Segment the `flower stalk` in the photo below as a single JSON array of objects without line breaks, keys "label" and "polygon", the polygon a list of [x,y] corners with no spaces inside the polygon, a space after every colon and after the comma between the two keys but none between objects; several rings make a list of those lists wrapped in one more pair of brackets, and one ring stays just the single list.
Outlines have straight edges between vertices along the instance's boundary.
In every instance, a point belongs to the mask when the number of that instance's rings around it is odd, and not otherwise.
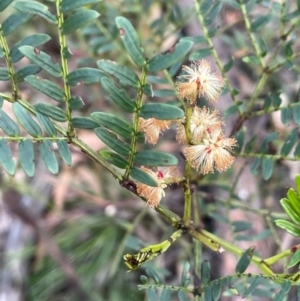
[{"label": "flower stalk", "polygon": [[134,113],[133,118],[133,126],[131,142],[129,158],[128,159],[128,164],[125,171],[124,175],[124,179],[128,179],[129,177],[130,171],[133,165],[134,159],[136,153],[137,141],[137,135],[139,131],[139,116],[142,105],[143,97],[143,89],[146,83],[146,80],[147,70],[145,65],[142,69],[141,77],[140,82],[140,86],[137,99]]},{"label": "flower stalk", "polygon": [[70,138],[74,138],[76,137],[76,133],[74,128],[72,124],[72,111],[70,103],[71,97],[71,91],[70,87],[67,83],[67,77],[69,73],[68,68],[67,57],[66,59],[67,47],[66,37],[62,32],[62,27],[64,22],[64,18],[63,14],[60,9],[61,0],[56,0],[56,6],[58,25],[58,32],[60,48],[60,53],[62,69],[63,79],[64,89],[66,100],[65,98],[66,109],[66,113],[68,121],[68,137]]}]

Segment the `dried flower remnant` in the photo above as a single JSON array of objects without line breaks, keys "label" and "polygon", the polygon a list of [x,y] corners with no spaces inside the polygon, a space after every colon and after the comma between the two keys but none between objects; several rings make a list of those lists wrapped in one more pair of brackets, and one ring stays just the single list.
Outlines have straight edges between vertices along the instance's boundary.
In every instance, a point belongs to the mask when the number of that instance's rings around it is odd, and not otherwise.
[{"label": "dried flower remnant", "polygon": [[[204,107],[203,108],[195,107],[192,114],[191,119],[191,126],[192,142],[195,143],[201,142],[201,139],[208,138],[211,132],[217,128],[221,128],[224,123],[220,116],[219,111],[211,109]],[[176,131],[176,139],[180,144],[186,144],[186,137],[185,128],[183,123],[178,124]]]},{"label": "dried flower remnant", "polygon": [[142,170],[147,173],[154,178],[157,184],[157,187],[152,187],[139,182],[136,183],[137,191],[137,192],[140,196],[145,198],[150,207],[155,207],[159,204],[161,200],[165,195],[164,189],[167,187],[166,180],[176,176],[177,172],[177,171],[176,167],[172,167],[164,170],[160,170],[154,171],[143,166],[141,166],[141,170]]},{"label": "dried flower remnant", "polygon": [[202,60],[197,62],[193,62],[190,67],[184,65],[182,68],[183,74],[178,77],[179,81],[176,83],[177,87],[177,92],[180,97],[188,99],[192,103],[196,102],[197,97],[204,96],[210,101],[217,101],[219,98],[223,88],[224,82],[223,78],[216,74],[211,72],[211,67],[209,62],[205,60]]},{"label": "dried flower remnant", "polygon": [[165,130],[170,128],[171,122],[170,120],[161,120],[153,118],[145,119],[141,117],[139,119],[139,130],[143,132],[144,132],[146,142],[153,144],[153,145],[156,144],[159,138],[160,133]]},{"label": "dried flower remnant", "polygon": [[197,145],[189,146],[184,149],[184,154],[186,158],[190,163],[194,169],[203,174],[214,172],[214,168],[221,172],[222,172],[229,168],[235,159],[229,152],[232,148],[238,144],[235,138],[226,138],[223,134],[222,129],[216,129],[211,132],[209,139],[203,139],[202,143]]}]

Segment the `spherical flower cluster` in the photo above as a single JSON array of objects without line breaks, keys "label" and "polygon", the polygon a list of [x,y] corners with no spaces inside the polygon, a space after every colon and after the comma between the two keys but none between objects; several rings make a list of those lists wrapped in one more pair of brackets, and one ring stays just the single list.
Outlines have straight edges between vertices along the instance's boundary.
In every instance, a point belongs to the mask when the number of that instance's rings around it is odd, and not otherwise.
[{"label": "spherical flower cluster", "polygon": [[223,88],[224,84],[224,80],[219,76],[211,72],[211,68],[209,62],[205,60],[200,61],[191,63],[191,67],[185,66],[182,67],[183,73],[178,77],[179,81],[177,83],[177,92],[180,97],[187,99],[192,103],[195,103],[198,97],[204,96],[210,101],[217,101],[219,98]]},{"label": "spherical flower cluster", "polygon": [[200,142],[196,145],[187,146],[184,150],[184,154],[188,162],[189,161],[193,168],[203,174],[214,172],[214,168],[220,172],[224,171],[231,166],[235,159],[229,152],[237,143],[235,138],[225,138],[221,128],[215,128]]},{"label": "spherical flower cluster", "polygon": [[[231,166],[235,159],[230,152],[233,147],[237,145],[235,138],[225,138],[223,131],[224,122],[217,110],[204,107],[200,108],[196,106],[196,102],[197,98],[203,96],[210,101],[215,101],[219,98],[224,85],[224,80],[219,76],[211,72],[211,68],[209,62],[205,60],[192,63],[191,67],[183,66],[183,74],[179,75],[179,80],[176,84],[177,90],[177,94],[182,98],[188,100],[187,107],[192,107],[193,111],[191,115],[187,115],[190,128],[187,128],[187,117],[176,122],[177,126],[176,133],[176,140],[180,143],[186,145],[183,152],[190,165],[197,171],[203,174],[213,173],[215,168],[220,172],[224,171]],[[148,204],[152,207],[156,207],[165,195],[164,189],[167,187],[166,180],[174,179],[175,175],[173,169],[159,170],[155,171],[142,166],[141,169],[155,179],[157,187],[148,186],[142,183],[137,182],[137,193],[142,197],[146,199]],[[139,118],[139,130],[145,133],[145,141],[152,144],[156,144],[160,135],[164,130],[169,129],[171,125],[171,121],[167,120],[160,120],[153,118],[147,119]]]},{"label": "spherical flower cluster", "polygon": [[144,132],[145,137],[145,141],[152,144],[156,144],[159,138],[160,133],[165,130],[170,128],[171,122],[170,120],[160,120],[153,118],[145,119],[141,117],[139,119],[139,130],[143,132]]},{"label": "spherical flower cluster", "polygon": [[[187,160],[195,170],[203,174],[214,172],[215,169],[221,172],[226,170],[233,163],[235,158],[229,153],[237,143],[234,138],[228,138],[224,137],[223,129],[224,123],[217,110],[211,109],[205,107],[201,108],[194,106],[192,114],[190,118],[190,138],[187,142],[185,120],[178,124],[176,132],[176,139],[180,144],[190,144],[185,147],[183,152]],[[177,84],[177,92],[180,97],[187,99],[191,103],[195,103],[198,97],[205,96],[209,100],[216,101],[220,96],[224,83],[222,78],[215,74],[211,73],[210,64],[205,60],[192,63],[191,67],[183,66],[183,70],[185,73],[179,76],[179,81]]]},{"label": "spherical flower cluster", "polygon": [[[206,107],[201,108],[197,107],[194,107],[190,122],[192,138],[192,143],[196,143],[200,141],[205,137],[209,138],[210,133],[216,128],[220,128],[224,123],[220,116],[218,111],[210,109]],[[176,139],[179,143],[183,144],[187,144],[184,124],[184,120],[180,124],[179,122],[176,131]]]},{"label": "spherical flower cluster", "polygon": [[146,199],[149,206],[152,207],[156,207],[160,202],[160,201],[165,195],[164,189],[167,187],[166,180],[167,180],[176,176],[177,175],[177,171],[176,167],[171,167],[167,169],[163,170],[158,170],[154,171],[150,169],[143,166],[142,165],[141,170],[142,170],[154,178],[157,184],[157,187],[152,187],[142,183],[138,182],[136,185],[138,194]]}]

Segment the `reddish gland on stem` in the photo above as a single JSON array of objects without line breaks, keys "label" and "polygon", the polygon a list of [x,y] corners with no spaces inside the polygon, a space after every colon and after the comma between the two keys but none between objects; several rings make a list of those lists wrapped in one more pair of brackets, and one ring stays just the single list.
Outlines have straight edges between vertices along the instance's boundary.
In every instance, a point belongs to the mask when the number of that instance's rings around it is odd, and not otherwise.
[{"label": "reddish gland on stem", "polygon": [[297,251],[299,248],[300,247],[296,245],[296,246],[291,247],[291,252],[293,252],[293,253]]},{"label": "reddish gland on stem", "polygon": [[159,179],[163,179],[164,177],[164,176],[163,172],[159,171],[157,172],[157,176]]}]

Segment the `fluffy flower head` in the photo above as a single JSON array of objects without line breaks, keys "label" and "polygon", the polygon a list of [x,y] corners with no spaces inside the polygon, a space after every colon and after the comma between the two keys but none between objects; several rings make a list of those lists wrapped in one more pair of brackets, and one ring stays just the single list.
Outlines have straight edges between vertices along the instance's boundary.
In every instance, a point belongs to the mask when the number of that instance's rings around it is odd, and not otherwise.
[{"label": "fluffy flower head", "polygon": [[231,155],[229,151],[238,143],[234,138],[228,138],[224,137],[222,129],[216,129],[211,132],[209,139],[203,139],[202,143],[197,145],[189,146],[184,149],[184,154],[187,160],[191,163],[192,167],[201,173],[206,174],[214,171],[214,168],[220,172],[224,171],[229,168],[234,161],[235,158]]},{"label": "fluffy flower head", "polygon": [[[201,108],[195,107],[192,114],[191,119],[191,126],[192,142],[195,143],[202,141],[202,139],[209,138],[210,135],[217,127],[219,130],[224,123],[220,116],[218,111],[210,109],[206,107]],[[186,136],[185,129],[182,123],[179,123],[176,132],[176,139],[179,143],[186,144]]]},{"label": "fluffy flower head", "polygon": [[210,62],[203,60],[197,62],[193,62],[190,67],[184,65],[182,69],[184,73],[182,75],[178,76],[179,82],[177,82],[177,91],[180,96],[187,99],[193,104],[197,99],[197,97],[204,96],[210,101],[216,101],[220,96],[222,89],[224,85],[224,80],[219,76],[211,72]]},{"label": "fluffy flower head", "polygon": [[165,130],[169,128],[171,124],[171,120],[160,120],[153,118],[145,119],[141,117],[139,119],[139,130],[143,132],[144,132],[146,142],[153,144],[153,145],[156,144],[159,138],[160,133]]},{"label": "fluffy flower head", "polygon": [[136,184],[137,190],[137,192],[140,196],[145,198],[150,207],[156,207],[160,202],[160,201],[165,195],[164,189],[167,187],[166,180],[176,176],[177,171],[176,168],[172,167],[164,170],[160,170],[154,171],[150,169],[143,166],[140,169],[147,173],[154,178],[157,184],[157,187],[152,187],[139,182]]}]

